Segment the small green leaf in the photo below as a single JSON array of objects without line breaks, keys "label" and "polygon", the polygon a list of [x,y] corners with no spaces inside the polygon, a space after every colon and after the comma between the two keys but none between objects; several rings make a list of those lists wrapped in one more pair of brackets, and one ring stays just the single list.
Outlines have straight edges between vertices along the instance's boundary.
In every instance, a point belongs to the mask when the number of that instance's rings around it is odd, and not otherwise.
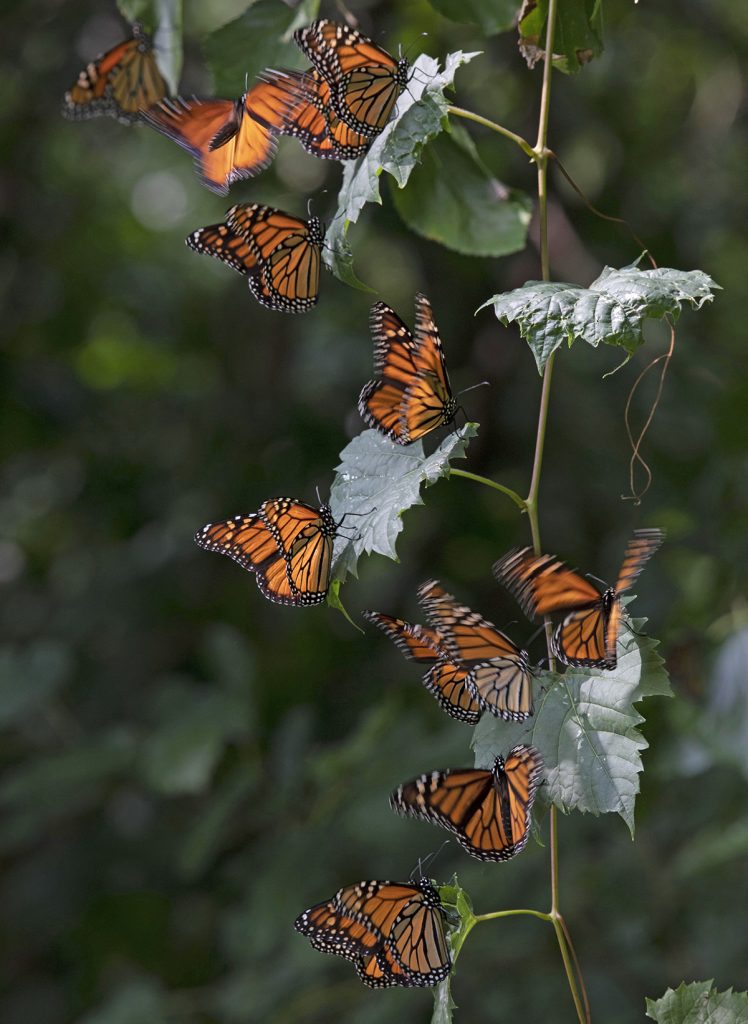
[{"label": "small green leaf", "polygon": [[330,504],[334,518],[339,523],[345,515],[344,533],[336,538],[333,565],[333,579],[344,581],[349,573],[356,575],[358,559],[363,554],[379,553],[396,561],[395,541],[403,527],[402,512],[414,505],[423,503],[420,492],[422,484],[430,485],[449,472],[450,459],[463,457],[469,439],[477,434],[477,424],[469,423],[447,436],[434,453],[426,457],[421,440],[405,447],[396,444],[373,429],[365,430],[351,441],[341,453],[330,495]]},{"label": "small green leaf", "polygon": [[[602,53],[603,47],[602,16],[602,0],[565,0],[558,5],[554,39],[553,66],[566,73],[575,73],[581,66]],[[519,17],[519,48],[530,69],[545,56],[544,49],[548,10],[548,0],[524,0]]]},{"label": "small green leaf", "polygon": [[495,757],[520,740],[531,743],[542,752],[545,764],[545,782],[538,792],[539,797],[567,812],[574,809],[595,814],[614,812],[620,814],[633,835],[635,797],[639,790],[639,774],[643,769],[640,752],[648,746],[638,727],[645,720],[633,706],[646,697],[672,695],[663,661],[656,650],[659,642],[640,634],[644,619],[632,621],[630,628],[624,628],[619,638],[617,667],[612,671],[572,669],[561,675],[544,671],[539,677],[541,689],[534,715],[526,725],[523,736],[519,735],[516,725],[486,715],[476,727],[472,742],[477,766],[488,767]]},{"label": "small green leaf", "polygon": [[541,374],[550,356],[565,340],[571,348],[573,341],[582,340],[596,348],[600,343],[622,347],[631,355],[643,342],[643,321],[648,318],[678,318],[682,302],[688,302],[695,310],[714,298],[713,290],[720,287],[706,274],[697,270],[688,272],[665,268],[642,270],[633,264],[618,270],[606,267],[597,279],[587,288],[565,283],[532,281],[513,291],[494,296],[478,309],[493,305],[497,318],[506,326],[514,322],[518,324],[521,336],[527,340],[536,359],[538,369]]},{"label": "small green leaf", "polygon": [[429,0],[432,7],[445,17],[453,21],[478,25],[485,35],[492,35],[509,30],[517,23],[519,0]]},{"label": "small green leaf", "polygon": [[532,208],[531,198],[520,192],[510,190],[493,176],[481,162],[470,137],[460,126],[455,126],[450,134],[444,134],[433,141],[424,151],[422,163],[413,170],[406,189],[401,190],[391,187],[394,203],[404,222],[417,233],[462,254],[485,257],[499,257],[524,249]]},{"label": "small green leaf", "polygon": [[294,10],[280,0],[257,0],[242,15],[211,34],[204,42],[205,60],[212,75],[215,92],[219,95],[231,98],[242,93],[246,83],[251,84],[259,73],[267,67],[281,66],[296,68],[308,66],[308,62],[290,37],[301,15],[304,24],[315,17],[320,2],[302,4],[302,10]]},{"label": "small green leaf", "polygon": [[447,55],[443,72],[439,70],[439,61],[422,53],[411,67],[407,88],[398,99],[395,114],[364,156],[344,164],[343,180],[339,194],[337,212],[327,232],[323,257],[327,266],[341,280],[349,284],[351,270],[349,249],[346,254],[345,239],[349,225],[356,222],[364,206],[371,202],[382,204],[379,181],[382,170],[392,175],[401,189],[405,186],[425,144],[443,130],[447,123],[448,100],[443,91],[452,84],[457,68],[479,54],[458,51]]},{"label": "small green leaf", "polygon": [[669,988],[663,997],[657,1000],[646,999],[646,1015],[659,1024],[748,1024],[748,992],[733,992],[732,988],[720,992],[715,989],[713,980],[704,982],[683,983],[676,989]]}]

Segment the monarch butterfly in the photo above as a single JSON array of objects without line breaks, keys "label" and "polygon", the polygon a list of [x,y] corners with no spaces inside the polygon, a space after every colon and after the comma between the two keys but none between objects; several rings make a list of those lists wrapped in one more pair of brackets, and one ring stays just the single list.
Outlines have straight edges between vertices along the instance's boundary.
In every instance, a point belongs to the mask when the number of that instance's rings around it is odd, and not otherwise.
[{"label": "monarch butterfly", "polygon": [[469,854],[484,861],[501,861],[511,859],[525,847],[529,834],[532,807],[543,768],[542,758],[538,750],[530,746],[520,744],[511,749],[505,758],[498,755],[491,770],[465,769],[451,769],[431,772],[403,784],[391,794],[390,805],[397,812],[431,821],[454,833],[458,841]]},{"label": "monarch butterfly", "polygon": [[433,986],[447,976],[451,965],[444,932],[441,903],[436,891],[426,878],[422,878],[413,884],[385,881],[366,881],[342,888],[331,900],[313,907],[298,917],[295,923],[296,929],[308,937],[315,948],[356,961],[359,977],[373,988],[396,984],[406,986]]},{"label": "monarch butterfly", "polygon": [[139,23],[133,23],[131,38],[120,43],[88,64],[80,73],[76,82],[64,96],[62,113],[67,119],[78,120],[110,115],[126,125],[139,122],[141,112],[162,99],[168,93],[168,87],[157,66],[151,41]]},{"label": "monarch butterfly", "polygon": [[266,71],[262,79],[237,100],[185,98],[178,97],[167,99],[143,113],[143,119],[155,129],[173,140],[193,156],[197,173],[204,185],[218,194],[226,195],[234,182],[257,175],[271,163],[277,147],[277,136],[282,129],[287,115],[306,96],[307,77],[298,72]]},{"label": "monarch butterfly", "polygon": [[390,307],[382,302],[375,303],[370,312],[370,325],[374,343],[374,371],[379,379],[370,381],[361,391],[357,407],[364,421],[398,444],[408,445],[436,428],[453,420],[456,412],[456,403],[452,395],[441,343],[428,299],[419,293],[415,301],[416,310],[415,337]]},{"label": "monarch butterfly", "polygon": [[626,549],[616,585],[601,592],[597,587],[553,555],[537,555],[529,548],[511,551],[494,565],[494,576],[512,593],[528,617],[533,618],[560,612],[567,613],[555,631],[553,638],[553,652],[563,663],[574,666],[594,666],[612,670],[617,664],[616,646],[621,619],[620,595],[630,588],[647,562],[664,541],[664,531],[655,528],[635,531]]},{"label": "monarch butterfly", "polygon": [[298,606],[314,605],[324,601],[328,590],[334,537],[338,527],[327,504],[318,509],[292,498],[276,498],[264,502],[257,513],[236,516],[227,520],[208,524],[196,533],[195,540],[200,547],[226,555],[254,574],[262,594],[275,603]]},{"label": "monarch butterfly", "polygon": [[480,720],[481,708],[474,696],[472,688],[468,686],[468,670],[451,659],[446,652],[439,634],[434,630],[408,623],[403,620],[382,613],[364,611],[363,616],[383,630],[408,659],[432,664],[423,679],[424,686],[436,699],[444,710],[453,718],[474,725]]},{"label": "monarch butterfly", "polygon": [[309,96],[303,96],[287,115],[280,134],[296,137],[307,151],[317,157],[344,161],[354,159],[366,152],[371,145],[372,139],[355,131],[336,115],[330,105],[330,87],[315,68],[307,72]]},{"label": "monarch butterfly", "polygon": [[295,32],[294,37],[297,44],[330,86],[330,104],[335,114],[346,124],[361,134],[373,137],[380,133],[391,116],[396,100],[407,84],[408,64],[405,59],[397,60],[358,31],[323,18]]},{"label": "monarch butterfly", "polygon": [[466,606],[460,604],[435,581],[431,580],[423,584],[418,591],[419,599],[432,626],[436,629],[447,657],[468,671],[465,683],[480,708],[506,720],[522,721],[532,714],[532,681],[527,654],[489,621]]},{"label": "monarch butterfly", "polygon": [[199,229],[186,238],[186,244],[195,251],[216,257],[247,276],[250,290],[260,304],[273,310],[291,313],[305,312],[317,303],[320,265],[320,252],[324,239],[324,230],[318,218],[313,217],[307,222],[277,209],[257,204],[239,204],[229,209],[226,223],[213,225]]}]

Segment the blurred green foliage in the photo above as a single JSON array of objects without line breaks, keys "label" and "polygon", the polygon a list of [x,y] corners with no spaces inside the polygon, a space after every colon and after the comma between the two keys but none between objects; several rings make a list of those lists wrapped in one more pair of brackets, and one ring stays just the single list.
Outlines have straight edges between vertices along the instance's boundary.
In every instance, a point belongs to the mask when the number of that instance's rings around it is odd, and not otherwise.
[{"label": "blurred green foliage", "polygon": [[[429,992],[364,990],[347,965],[315,953],[290,925],[299,910],[358,877],[404,877],[430,852],[440,851],[429,872],[444,881],[457,870],[479,913],[519,903],[546,908],[549,900],[546,850],[534,845],[507,865],[479,865],[424,825],[392,816],[385,796],[397,782],[429,768],[470,763],[470,730],[444,718],[410,666],[379,636],[361,636],[327,607],[299,611],[271,606],[237,565],[197,550],[190,538],[203,522],[255,508],[266,496],[327,491],[342,447],[361,429],[355,398],[372,371],[367,296],[325,276],[317,310],[288,318],[259,308],[237,275],[186,250],[182,238],[228,206],[199,186],[187,155],[160,135],[102,120],[73,125],[58,117],[59,99],[85,63],[125,33],[113,5],[11,2],[3,8],[0,290],[4,300],[0,651],[3,968],[0,1019],[6,1024],[314,1024],[332,1019],[359,1024],[429,1020]],[[583,966],[595,1016],[615,1024],[643,1016],[644,1001],[687,979],[713,977],[718,990],[748,986],[741,908],[746,904],[745,661],[748,475],[742,296],[747,256],[745,83],[748,13],[732,0],[663,1],[606,7],[606,51],[575,76],[554,78],[550,144],[597,207],[628,220],[663,266],[707,271],[724,289],[713,305],[679,320],[676,353],[645,449],[655,480],[641,508],[625,502],[629,453],[622,412],[634,378],[669,339],[657,323],[627,369],[602,381],[619,354],[582,345],[561,354],[555,373],[541,502],[544,544],[608,577],[632,525],[665,525],[670,540],[642,577],[636,609],[662,641],[677,700],[650,702],[635,844],[615,817],[574,816],[561,820],[561,899]],[[358,272],[408,321],[417,289],[432,299],[457,390],[485,377],[493,384],[465,397],[468,416],[482,425],[465,465],[523,492],[527,485],[539,390],[536,368],[517,332],[474,310],[489,297],[539,276],[536,245],[500,261],[463,257],[409,232],[386,196],[349,231]],[[501,626],[517,614],[491,578],[490,565],[511,544],[527,542],[526,528],[511,502],[464,479],[429,488],[425,506],[406,512],[398,564],[372,557],[345,590],[346,606],[413,615],[416,584],[436,575]],[[528,71],[511,34],[490,37],[414,3],[354,3],[362,28],[395,49],[486,51],[457,73],[459,103],[534,139],[541,70]],[[572,1011],[551,930],[538,921],[513,919],[481,926],[469,937],[452,986],[460,1020],[570,1020]],[[551,174],[551,263],[554,278],[587,286],[605,265],[623,267],[639,256],[627,233],[591,214],[560,177]],[[342,171],[284,140],[273,170],[234,189],[230,202],[255,199],[304,214],[308,195],[323,218],[333,214]],[[200,47],[205,35],[243,13],[243,0],[185,4],[185,93],[210,93]],[[532,194],[533,170],[507,140],[470,128],[481,160],[500,182]],[[655,392],[651,378],[634,396],[633,414],[642,423]]]}]

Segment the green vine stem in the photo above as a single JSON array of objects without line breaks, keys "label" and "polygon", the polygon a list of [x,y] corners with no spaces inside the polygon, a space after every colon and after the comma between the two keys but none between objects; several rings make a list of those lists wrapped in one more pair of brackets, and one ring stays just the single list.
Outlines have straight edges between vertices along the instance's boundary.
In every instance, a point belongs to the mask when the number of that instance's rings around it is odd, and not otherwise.
[{"label": "green vine stem", "polygon": [[[552,59],[557,11],[557,0],[549,0],[542,91],[537,142],[534,150],[537,167],[537,182],[540,249],[542,280],[550,281],[547,203],[547,174],[549,154],[547,143],[553,63]],[[580,1024],[589,1024],[591,1019],[589,1004],[583,979],[566,924],[559,910],[558,835],[557,808],[551,804],[550,813],[551,906],[549,917],[554,927],[570,990]],[[535,554],[541,554],[538,502],[555,352],[547,362],[543,376],[532,476],[526,504]],[[546,620],[545,627],[550,667],[554,667],[550,622]]]},{"label": "green vine stem", "polygon": [[461,108],[454,106],[448,106],[448,113],[474,122],[505,136],[519,146],[532,161],[537,162],[538,158],[536,150],[522,137],[508,129],[482,116]]},{"label": "green vine stem", "polygon": [[465,478],[499,491],[511,499],[520,509],[524,513],[527,509],[526,501],[515,491],[490,479],[471,472],[450,467],[449,476],[457,476]]}]

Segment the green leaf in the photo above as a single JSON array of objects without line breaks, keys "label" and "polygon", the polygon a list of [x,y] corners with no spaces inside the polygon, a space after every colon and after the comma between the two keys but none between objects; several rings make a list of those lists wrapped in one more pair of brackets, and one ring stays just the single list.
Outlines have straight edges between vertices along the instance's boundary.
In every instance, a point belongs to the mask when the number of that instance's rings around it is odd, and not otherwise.
[{"label": "green leaf", "polygon": [[457,1005],[454,1001],[451,994],[451,974],[449,974],[434,988],[434,1007],[431,1020],[431,1024],[452,1024],[453,1018],[453,1011],[457,1009]]},{"label": "green leaf", "polygon": [[226,694],[215,692],[206,695],[186,694],[184,705],[179,714],[172,717],[146,741],[143,749],[142,768],[145,779],[156,792],[168,795],[200,793],[206,788],[227,743],[247,733],[249,726],[244,702]]},{"label": "green leaf", "polygon": [[153,35],[154,53],[159,69],[166,80],[172,93],[178,93],[183,57],[182,12],[182,0],[118,0],[118,6],[121,13],[131,23],[138,20],[147,31]]},{"label": "green leaf", "polygon": [[[453,965],[455,964],[463,944],[476,922],[469,894],[460,886],[456,874],[450,883],[438,887],[439,896],[447,915],[448,928],[447,939]],[[451,973],[434,989],[434,1007],[431,1024],[451,1024],[453,1011],[457,1007],[451,995]]]},{"label": "green leaf", "polygon": [[506,326],[514,322],[518,324],[521,336],[527,340],[536,359],[538,369],[541,374],[550,356],[565,340],[571,348],[573,341],[582,340],[595,347],[602,343],[622,347],[631,355],[643,342],[643,321],[648,318],[679,317],[681,303],[688,301],[695,310],[714,298],[713,289],[720,288],[707,274],[697,270],[688,272],[665,268],[642,270],[634,263],[618,270],[606,267],[588,289],[567,283],[531,281],[522,287],[493,297],[478,309],[493,305],[497,318]]},{"label": "green leaf", "polygon": [[404,222],[417,233],[462,254],[485,257],[498,257],[519,251],[525,247],[532,206],[531,198],[520,192],[510,190],[493,176],[482,163],[470,137],[461,126],[454,126],[452,132],[439,137],[424,151],[422,163],[412,171],[406,190],[391,188],[395,205]]},{"label": "green leaf", "polygon": [[561,675],[544,671],[538,675],[541,689],[533,717],[520,736],[516,725],[485,715],[476,727],[472,742],[477,766],[489,767],[495,757],[519,741],[530,742],[542,752],[545,764],[545,782],[538,792],[538,797],[566,812],[574,809],[595,814],[614,812],[620,814],[634,836],[634,799],[639,790],[639,774],[643,769],[640,753],[648,745],[638,728],[644,719],[633,706],[647,697],[672,695],[663,661],[656,650],[658,642],[639,633],[646,620],[641,619],[624,628],[619,638],[617,667],[612,671],[571,669]]},{"label": "green leaf", "polygon": [[[602,14],[602,0],[564,0],[558,5],[554,39],[553,66],[566,73],[575,73],[581,66],[602,53],[603,47]],[[519,18],[519,49],[531,69],[545,56],[544,49],[548,10],[548,0],[524,0]]]},{"label": "green leaf", "polygon": [[240,16],[211,34],[204,42],[204,55],[213,79],[214,88],[217,94],[231,98],[244,92],[246,82],[252,83],[256,76],[267,67],[281,66],[296,68],[308,66],[308,61],[291,39],[293,30],[300,24],[305,24],[315,18],[319,7],[319,0],[306,0],[296,10],[279,0],[257,0]]},{"label": "green leaf", "polygon": [[721,992],[717,991],[712,980],[704,982],[683,983],[676,989],[669,988],[663,997],[657,1000],[646,999],[646,1015],[659,1024],[748,1024],[748,992],[733,992],[732,988]]},{"label": "green leaf", "polygon": [[513,28],[517,21],[519,4],[517,0],[429,0],[432,7],[445,17],[453,21],[478,25],[485,35],[493,35]]},{"label": "green leaf", "polygon": [[351,441],[341,453],[330,495],[330,504],[335,520],[339,522],[347,514],[343,533],[336,538],[333,565],[333,578],[343,581],[349,573],[356,575],[358,559],[363,554],[378,553],[397,561],[395,542],[403,527],[402,512],[414,505],[423,503],[420,492],[422,484],[430,485],[449,472],[450,459],[464,457],[468,440],[477,435],[477,424],[469,423],[447,436],[434,453],[426,457],[421,440],[407,446],[397,445],[373,429],[365,430]]},{"label": "green leaf", "polygon": [[439,61],[425,54],[420,55],[411,67],[407,88],[398,99],[395,114],[364,156],[344,164],[343,180],[339,194],[337,212],[327,232],[323,257],[327,266],[342,281],[350,283],[352,257],[345,241],[349,225],[356,222],[364,206],[371,202],[381,204],[379,178],[383,170],[394,177],[399,187],[404,188],[425,144],[445,129],[449,102],[443,90],[452,85],[457,68],[479,54],[459,51],[447,55],[443,72],[439,70]]}]

